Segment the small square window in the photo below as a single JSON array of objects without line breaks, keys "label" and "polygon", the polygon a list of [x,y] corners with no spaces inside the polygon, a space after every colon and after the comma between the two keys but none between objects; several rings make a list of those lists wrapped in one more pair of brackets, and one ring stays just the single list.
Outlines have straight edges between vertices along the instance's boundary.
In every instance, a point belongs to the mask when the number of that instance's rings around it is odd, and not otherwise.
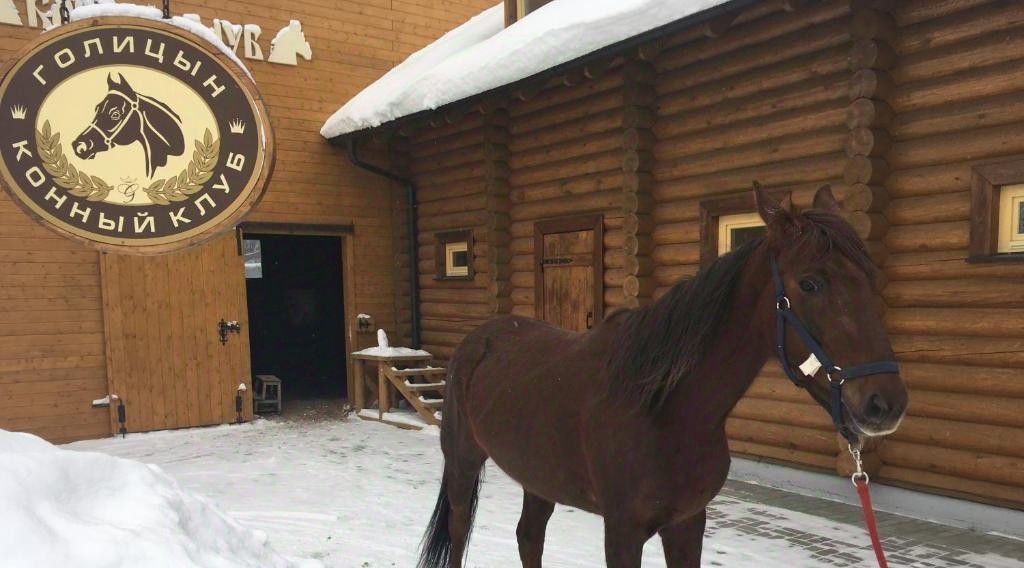
[{"label": "small square window", "polygon": [[724,215],[719,218],[718,252],[720,256],[737,249],[744,244],[766,234],[766,227],[757,212],[728,215]]},{"label": "small square window", "polygon": [[999,198],[999,208],[998,253],[1013,253],[1024,252],[1024,185],[1014,185],[1001,187]]},{"label": "small square window", "polygon": [[447,279],[458,279],[469,280],[473,278],[472,232],[468,230],[439,233],[435,234],[436,246],[435,251],[436,279],[442,280]]}]

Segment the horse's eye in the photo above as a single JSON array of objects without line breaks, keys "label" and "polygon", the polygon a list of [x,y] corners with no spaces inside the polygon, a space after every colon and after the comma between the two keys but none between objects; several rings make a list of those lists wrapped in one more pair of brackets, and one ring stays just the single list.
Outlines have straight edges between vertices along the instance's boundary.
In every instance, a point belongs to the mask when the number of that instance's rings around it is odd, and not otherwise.
[{"label": "horse's eye", "polygon": [[809,278],[804,279],[800,280],[799,285],[801,290],[805,293],[814,293],[820,291],[822,287],[821,283],[813,279]]},{"label": "horse's eye", "polygon": [[117,109],[112,109],[110,113],[110,117],[115,120],[121,119],[120,118],[121,114],[119,110]]}]

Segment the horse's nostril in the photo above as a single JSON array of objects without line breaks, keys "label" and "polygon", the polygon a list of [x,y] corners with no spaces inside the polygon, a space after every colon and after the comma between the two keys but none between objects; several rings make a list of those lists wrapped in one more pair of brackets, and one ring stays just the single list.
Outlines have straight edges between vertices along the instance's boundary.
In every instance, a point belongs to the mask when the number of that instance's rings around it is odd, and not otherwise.
[{"label": "horse's nostril", "polygon": [[877,393],[869,396],[867,402],[865,403],[863,412],[865,417],[870,420],[879,420],[883,418],[887,415],[890,408],[886,401]]}]

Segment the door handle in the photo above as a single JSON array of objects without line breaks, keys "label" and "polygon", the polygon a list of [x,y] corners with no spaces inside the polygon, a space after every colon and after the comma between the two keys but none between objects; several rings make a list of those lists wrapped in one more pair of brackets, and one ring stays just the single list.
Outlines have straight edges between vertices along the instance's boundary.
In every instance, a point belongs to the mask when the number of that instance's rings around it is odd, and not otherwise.
[{"label": "door handle", "polygon": [[586,318],[586,328],[590,330],[593,326],[593,311],[588,311]]}]

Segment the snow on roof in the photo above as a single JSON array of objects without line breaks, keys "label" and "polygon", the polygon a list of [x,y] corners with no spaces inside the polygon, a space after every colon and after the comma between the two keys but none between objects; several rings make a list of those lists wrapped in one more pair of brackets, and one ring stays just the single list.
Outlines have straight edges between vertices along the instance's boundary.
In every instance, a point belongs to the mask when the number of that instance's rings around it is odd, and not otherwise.
[{"label": "snow on roof", "polygon": [[71,22],[98,17],[118,16],[123,17],[130,17],[162,21],[186,30],[206,41],[226,55],[244,71],[252,80],[252,75],[233,49],[224,44],[216,33],[191,17],[174,16],[164,20],[162,10],[155,7],[123,3],[119,4],[105,1],[99,3],[86,5],[80,5],[69,12]]},{"label": "snow on roof", "polygon": [[33,435],[0,430],[0,501],[3,505],[0,521],[0,548],[5,566],[73,566],[83,568],[127,568],[141,566],[215,566],[225,568],[256,566],[286,568],[294,564],[271,548],[266,532],[245,528],[206,499],[184,490],[158,467],[99,453],[64,450]]},{"label": "snow on roof", "polygon": [[430,110],[531,76],[600,49],[721,4],[727,0],[554,0],[511,26],[504,28],[504,3],[488,9],[411,56],[353,98],[330,117],[321,130],[323,137],[330,138],[372,127],[425,110]]}]

